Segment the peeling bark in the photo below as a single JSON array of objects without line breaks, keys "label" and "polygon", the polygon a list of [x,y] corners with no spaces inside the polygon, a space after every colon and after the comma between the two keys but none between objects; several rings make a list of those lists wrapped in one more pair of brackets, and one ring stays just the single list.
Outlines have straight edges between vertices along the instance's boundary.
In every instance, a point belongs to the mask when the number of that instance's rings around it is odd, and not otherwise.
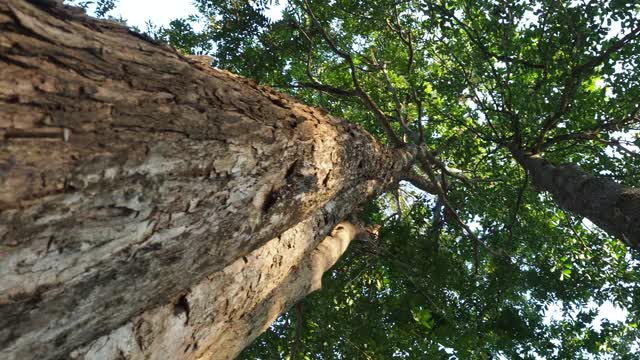
[{"label": "peeling bark", "polygon": [[512,147],[511,152],[520,164],[531,174],[535,186],[540,190],[551,193],[556,202],[563,208],[588,219],[612,236],[621,240],[632,248],[640,248],[640,189],[626,187],[609,179],[594,176],[586,173],[574,165],[556,165],[552,164],[536,154],[527,153]]},{"label": "peeling bark", "polygon": [[[342,220],[393,182],[412,160],[410,152],[383,147],[362,129],[243,78],[202,65],[111,22],[96,20],[54,1],[0,1],[0,241],[0,358],[14,359],[67,357],[71,351],[117,329],[119,335],[136,329],[131,319],[170,309],[188,326],[207,321],[196,337],[207,338],[206,329],[224,325],[223,317],[199,319],[201,306],[194,298],[197,289],[237,290],[237,281],[251,274],[261,274],[249,260],[286,240],[300,253],[287,262],[309,264],[301,260]],[[272,292],[292,278],[290,269],[283,266],[270,284]],[[305,235],[286,237],[287,232],[305,228]],[[247,299],[235,314],[253,309]],[[201,340],[202,352],[209,348],[212,340]],[[218,314],[220,303],[214,303],[208,311]],[[255,309],[267,300],[257,295]],[[266,310],[264,320],[273,317],[276,311]],[[161,341],[150,335],[146,342]],[[287,301],[273,308],[285,309]]]}]

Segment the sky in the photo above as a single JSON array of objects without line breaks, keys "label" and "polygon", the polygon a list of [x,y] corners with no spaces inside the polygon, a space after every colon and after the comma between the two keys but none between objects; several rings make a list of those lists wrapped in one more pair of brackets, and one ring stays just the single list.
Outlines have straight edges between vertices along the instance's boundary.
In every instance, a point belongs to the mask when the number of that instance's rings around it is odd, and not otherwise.
[{"label": "sky", "polygon": [[196,9],[193,5],[191,0],[119,0],[114,10],[108,14],[125,19],[129,25],[136,26],[140,29],[145,29],[147,20],[151,20],[154,24],[167,26],[171,20],[188,16],[197,13]]},{"label": "sky", "polygon": [[[145,30],[147,21],[151,20],[153,24],[158,26],[162,25],[167,26],[172,19],[181,18],[198,13],[191,0],[118,0],[116,8],[108,14],[125,19],[130,26],[136,26],[140,29]],[[620,321],[624,321],[627,315],[627,310],[618,307],[609,302],[606,302],[599,307],[599,314],[592,324],[595,329],[598,330],[603,319],[607,319],[613,322]],[[545,313],[545,322],[557,321],[562,318],[562,303],[555,303],[550,305],[548,309]],[[273,7],[267,11],[267,16],[274,20],[280,19],[280,13],[286,4],[286,0],[281,0],[279,5]],[[620,32],[619,24],[613,34]],[[589,306],[598,307],[595,303]]]},{"label": "sky", "polygon": [[[149,19],[157,26],[163,25],[167,26],[171,20],[186,17],[193,14],[197,14],[197,11],[191,0],[118,0],[115,9],[108,14],[117,18],[120,17],[126,20],[129,25],[137,27],[142,30],[146,29],[146,23]],[[281,0],[278,5],[272,7],[265,13],[274,21],[279,20],[281,11],[288,1]]]}]

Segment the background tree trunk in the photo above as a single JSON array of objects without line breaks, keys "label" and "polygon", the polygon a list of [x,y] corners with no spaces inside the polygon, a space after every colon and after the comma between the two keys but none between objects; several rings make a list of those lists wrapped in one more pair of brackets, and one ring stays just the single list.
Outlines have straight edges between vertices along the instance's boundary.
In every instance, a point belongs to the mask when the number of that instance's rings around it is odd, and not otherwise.
[{"label": "background tree trunk", "polygon": [[[239,307],[235,314],[260,310],[265,298],[250,300],[255,286],[275,288],[291,279],[292,267],[280,266],[272,280],[261,279],[249,256],[265,259],[270,239],[298,250],[290,265],[302,266],[307,255],[334,226],[391,183],[409,165],[410,153],[381,146],[365,131],[242,78],[191,62],[173,51],[111,22],[91,19],[56,2],[8,0],[0,4],[0,188],[0,357],[10,359],[64,357],[77,348],[127,323],[134,316],[172,301],[172,317],[193,324],[197,307],[191,297],[195,285],[237,290]],[[286,230],[298,231],[302,226],[307,235],[282,238]],[[290,304],[288,299],[267,313],[266,320]],[[264,329],[264,321],[256,321],[250,337]],[[214,326],[224,326],[222,317],[205,320]],[[279,253],[270,259],[273,264],[290,255]],[[237,288],[238,282],[245,282],[244,293]],[[162,333],[166,336],[184,336],[184,333]],[[223,311],[214,303],[215,312]]]},{"label": "background tree trunk", "polygon": [[511,152],[521,165],[531,174],[535,186],[540,190],[549,191],[559,206],[576,214],[587,218],[612,236],[622,240],[631,247],[640,249],[640,189],[626,187],[609,179],[595,176],[586,173],[574,165],[556,165],[552,164],[536,154],[529,154],[514,148]]}]

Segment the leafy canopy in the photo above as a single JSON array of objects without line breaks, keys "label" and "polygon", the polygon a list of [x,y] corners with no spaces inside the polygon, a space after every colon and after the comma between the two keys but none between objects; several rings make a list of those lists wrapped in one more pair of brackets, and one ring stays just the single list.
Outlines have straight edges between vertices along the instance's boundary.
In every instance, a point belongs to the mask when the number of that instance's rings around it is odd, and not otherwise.
[{"label": "leafy canopy", "polygon": [[[381,228],[376,243],[357,243],[326,278],[324,288],[284,315],[241,356],[248,359],[261,358],[349,359],[430,358],[488,359],[496,357],[565,359],[598,358],[631,359],[639,350],[639,287],[638,256],[582,219],[559,208],[548,195],[536,192],[527,176],[506,148],[513,144],[540,153],[555,163],[572,163],[592,173],[610,177],[630,186],[639,186],[638,117],[640,90],[640,7],[632,0],[517,1],[477,0],[280,0],[195,0],[199,13],[187,19],[176,19],[167,27],[150,27],[151,35],[187,53],[206,53],[214,56],[214,65],[253,78],[362,126],[387,143],[408,141],[428,149],[428,165],[415,171],[426,182],[437,180],[444,192],[433,195],[405,182],[372,203],[360,216]],[[598,306],[608,301],[629,311],[624,321],[604,321],[594,326]],[[561,307],[562,314],[550,320],[546,310],[552,305]],[[271,9],[282,9],[277,17]]]}]

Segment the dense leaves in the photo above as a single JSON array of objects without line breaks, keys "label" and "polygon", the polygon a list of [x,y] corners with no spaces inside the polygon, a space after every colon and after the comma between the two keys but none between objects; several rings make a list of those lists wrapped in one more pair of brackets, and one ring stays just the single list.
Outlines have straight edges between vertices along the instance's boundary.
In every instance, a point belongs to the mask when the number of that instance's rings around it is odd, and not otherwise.
[{"label": "dense leaves", "polygon": [[[361,125],[386,142],[405,141],[427,148],[443,194],[428,194],[405,182],[370,205],[361,216],[380,227],[376,243],[357,243],[325,279],[324,288],[287,313],[242,356],[248,359],[303,358],[318,359],[459,358],[463,359],[520,358],[633,358],[640,349],[638,255],[581,218],[559,208],[547,194],[538,193],[508,150],[512,145],[540,153],[555,163],[569,163],[632,186],[640,186],[638,99],[640,95],[640,7],[630,0],[592,1],[335,0],[247,1],[196,0],[199,15],[173,21],[168,28],[151,28],[152,35],[185,52],[212,54],[215,65],[256,79]],[[627,310],[624,321],[595,321],[599,306],[607,301]],[[415,170],[428,181],[433,180],[425,167]]]}]

